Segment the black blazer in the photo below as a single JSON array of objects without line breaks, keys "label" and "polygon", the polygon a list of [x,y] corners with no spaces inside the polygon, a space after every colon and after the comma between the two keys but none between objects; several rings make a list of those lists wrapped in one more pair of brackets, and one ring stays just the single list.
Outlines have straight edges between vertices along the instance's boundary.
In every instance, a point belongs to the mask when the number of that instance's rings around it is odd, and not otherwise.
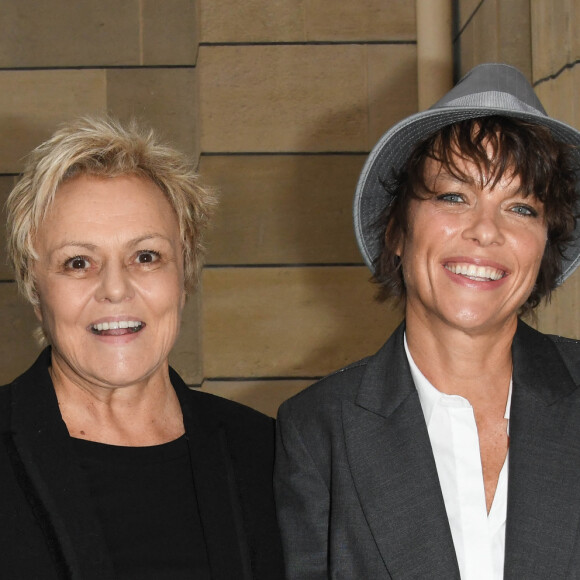
[{"label": "black blazer", "polygon": [[[459,571],[426,424],[404,351],[402,325],[377,354],[330,376],[281,405],[278,422],[279,436],[275,475],[275,487],[289,580],[356,579],[459,579]],[[510,438],[505,563],[505,580],[580,579],[580,363],[580,341],[543,335],[520,321],[513,343],[513,387],[510,420]]]},{"label": "black blazer", "polygon": [[[56,397],[49,374],[50,349],[46,349],[31,368],[12,383],[0,389],[0,577],[12,580],[33,580],[37,579],[114,580],[114,573],[98,522],[93,510],[87,484],[75,458],[73,443],[61,418]],[[172,369],[169,376],[181,403],[190,451],[193,476],[213,580],[271,580],[283,578],[283,565],[271,486],[274,446],[274,421],[258,412],[224,399],[189,389]]]}]

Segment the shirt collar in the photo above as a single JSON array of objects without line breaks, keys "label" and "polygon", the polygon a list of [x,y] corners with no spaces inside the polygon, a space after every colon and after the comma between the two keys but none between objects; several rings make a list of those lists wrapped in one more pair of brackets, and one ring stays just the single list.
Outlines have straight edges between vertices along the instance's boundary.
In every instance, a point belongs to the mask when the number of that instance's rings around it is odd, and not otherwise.
[{"label": "shirt collar", "polygon": [[[442,404],[446,406],[461,407],[471,406],[465,398],[458,395],[448,395],[436,389],[423,374],[417,366],[410,353],[408,346],[405,331],[404,338],[404,346],[412,377],[417,390],[420,402],[427,425],[429,424],[433,411],[438,404]],[[511,407],[512,385],[512,380],[510,377],[510,383],[504,418],[509,420]]]}]

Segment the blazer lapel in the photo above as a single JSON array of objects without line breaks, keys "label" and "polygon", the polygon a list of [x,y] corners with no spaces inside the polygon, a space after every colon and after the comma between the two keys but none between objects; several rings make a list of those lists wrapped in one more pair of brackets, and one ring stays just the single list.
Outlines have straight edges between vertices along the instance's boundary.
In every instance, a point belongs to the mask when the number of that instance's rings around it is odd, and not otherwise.
[{"label": "blazer lapel", "polygon": [[188,388],[173,370],[170,375],[181,403],[190,452],[193,477],[202,525],[206,542],[209,563],[213,580],[251,580],[252,576],[243,527],[243,523],[232,464],[228,453],[225,433],[213,413],[204,411],[204,396],[198,396],[192,405],[196,392],[188,393]]},{"label": "blazer lapel", "polygon": [[566,578],[571,555],[577,540],[580,523],[580,407],[578,389],[553,342],[520,322],[513,345],[514,377],[510,423],[510,449],[508,505],[506,539],[505,580],[560,578]]},{"label": "blazer lapel", "polygon": [[389,574],[395,580],[420,577],[460,579],[454,548],[424,417],[404,352],[402,325],[378,354],[369,361],[355,404],[347,403],[343,404],[343,423],[349,464],[363,511]]},{"label": "blazer lapel", "polygon": [[12,460],[24,491],[43,529],[56,561],[64,568],[68,577],[85,580],[102,580],[114,578],[112,567],[97,518],[91,508],[90,493],[83,474],[74,457],[74,450],[64,422],[60,418],[60,412],[48,370],[50,362],[50,349],[46,349],[31,369],[12,385],[12,441],[8,444],[13,447]]}]

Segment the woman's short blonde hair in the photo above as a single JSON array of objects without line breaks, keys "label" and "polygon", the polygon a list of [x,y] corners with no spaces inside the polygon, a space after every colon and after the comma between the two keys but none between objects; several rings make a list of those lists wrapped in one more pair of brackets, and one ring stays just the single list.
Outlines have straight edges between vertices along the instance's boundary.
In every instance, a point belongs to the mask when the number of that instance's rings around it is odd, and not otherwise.
[{"label": "woman's short blonde hair", "polygon": [[160,142],[153,130],[142,128],[134,121],[126,126],[108,117],[84,117],[63,126],[48,139],[29,154],[23,174],[7,200],[7,249],[9,259],[14,269],[19,290],[34,305],[39,304],[31,266],[37,255],[34,247],[35,235],[52,204],[59,185],[82,174],[100,177],[112,177],[134,175],[149,179],[161,189],[175,211],[178,220],[183,249],[185,289],[189,292],[194,288],[204,255],[203,233],[216,202],[214,194],[200,185],[197,172],[188,158],[178,151]]}]

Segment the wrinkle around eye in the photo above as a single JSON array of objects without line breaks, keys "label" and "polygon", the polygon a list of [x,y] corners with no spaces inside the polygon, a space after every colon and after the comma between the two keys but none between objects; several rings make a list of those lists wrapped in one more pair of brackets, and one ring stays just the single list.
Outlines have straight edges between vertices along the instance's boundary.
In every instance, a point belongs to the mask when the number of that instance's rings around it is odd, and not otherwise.
[{"label": "wrinkle around eye", "polygon": [[[65,269],[71,271],[79,271],[79,272],[87,270],[91,266],[90,262],[86,257],[80,256],[75,256],[75,257],[68,259],[64,264]],[[81,262],[85,264],[81,267],[76,267],[75,264],[80,266]]]}]

